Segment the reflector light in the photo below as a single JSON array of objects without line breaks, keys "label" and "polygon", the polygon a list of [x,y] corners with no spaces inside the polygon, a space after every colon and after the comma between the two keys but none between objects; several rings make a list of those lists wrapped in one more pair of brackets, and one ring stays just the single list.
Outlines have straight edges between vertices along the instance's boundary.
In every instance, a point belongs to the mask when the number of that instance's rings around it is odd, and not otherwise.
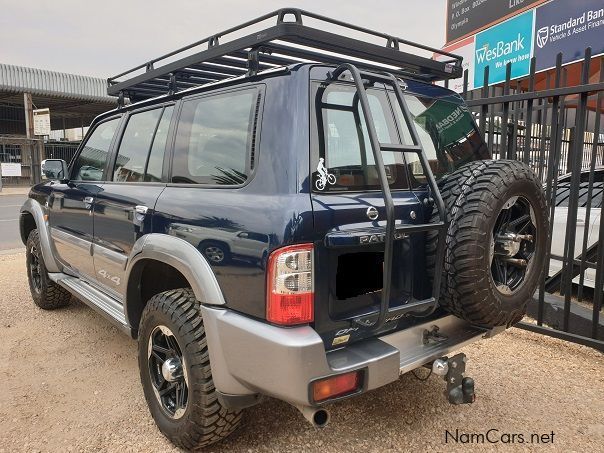
[{"label": "reflector light", "polygon": [[327,378],[319,381],[315,381],[312,385],[312,392],[314,402],[319,402],[353,393],[359,390],[361,386],[361,371],[355,371]]},{"label": "reflector light", "polygon": [[267,320],[280,325],[294,325],[312,322],[314,318],[313,267],[313,244],[302,244],[300,245],[290,246],[275,250],[269,257],[268,266],[267,291]]}]

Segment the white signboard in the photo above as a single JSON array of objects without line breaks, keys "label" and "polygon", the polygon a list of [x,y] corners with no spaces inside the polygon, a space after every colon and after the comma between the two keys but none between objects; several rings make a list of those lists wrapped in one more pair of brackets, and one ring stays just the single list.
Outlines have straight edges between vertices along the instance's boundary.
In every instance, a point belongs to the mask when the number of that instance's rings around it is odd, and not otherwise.
[{"label": "white signboard", "polygon": [[20,177],[22,176],[21,169],[21,164],[19,163],[1,163],[1,173],[3,177]]},{"label": "white signboard", "polygon": [[47,108],[43,109],[37,109],[33,110],[34,126],[34,135],[38,136],[39,135],[41,136],[50,135],[51,131],[50,118],[50,110]]}]

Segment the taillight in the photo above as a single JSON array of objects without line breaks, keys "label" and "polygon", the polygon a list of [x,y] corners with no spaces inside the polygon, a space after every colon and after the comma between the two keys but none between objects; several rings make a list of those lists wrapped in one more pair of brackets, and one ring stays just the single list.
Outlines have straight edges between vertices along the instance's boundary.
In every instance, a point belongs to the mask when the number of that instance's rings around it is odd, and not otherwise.
[{"label": "taillight", "polygon": [[276,324],[285,325],[294,325],[312,322],[314,318],[314,304],[313,283],[314,279],[313,268],[313,244],[303,244],[280,248],[271,253],[268,262],[267,297],[267,320]]}]

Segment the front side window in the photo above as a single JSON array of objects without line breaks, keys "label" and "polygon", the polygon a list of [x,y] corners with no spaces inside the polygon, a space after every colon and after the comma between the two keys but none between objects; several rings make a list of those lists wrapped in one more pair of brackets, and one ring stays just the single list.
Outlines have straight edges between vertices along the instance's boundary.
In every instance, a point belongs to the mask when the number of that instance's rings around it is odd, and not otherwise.
[{"label": "front side window", "polygon": [[257,89],[252,89],[214,95],[188,100],[183,103],[182,111],[178,126],[171,182],[176,183],[222,185],[237,185],[245,183],[249,175],[253,138],[255,126],[255,116],[258,94]]},{"label": "front side window", "polygon": [[122,182],[160,181],[164,150],[167,137],[167,130],[171,116],[172,106],[165,109],[159,108],[132,114],[129,118],[121,140],[113,171],[113,181]]},{"label": "front side window", "polygon": [[103,173],[109,154],[110,146],[118,126],[120,118],[116,118],[101,123],[92,131],[80,153],[76,159],[72,168],[72,175],[71,180],[76,181],[103,181]]},{"label": "front side window", "polygon": [[[317,122],[319,137],[319,162],[312,178],[314,189],[319,191],[364,190],[376,190],[380,188],[377,169],[374,158],[364,116],[355,87],[337,84],[318,87],[316,94]],[[368,89],[367,95],[379,142],[383,144],[396,144],[400,142],[385,89]],[[403,153],[383,152],[382,155],[388,180],[392,189],[407,189],[408,183]]]}]

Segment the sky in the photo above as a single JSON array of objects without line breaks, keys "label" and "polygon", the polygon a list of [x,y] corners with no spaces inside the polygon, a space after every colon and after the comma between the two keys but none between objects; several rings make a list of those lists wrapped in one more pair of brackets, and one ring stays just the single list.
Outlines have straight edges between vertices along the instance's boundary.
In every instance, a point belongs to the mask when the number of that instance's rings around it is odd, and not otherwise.
[{"label": "sky", "polygon": [[218,0],[214,1],[188,0],[104,0],[99,2],[88,0],[56,0],[47,2],[42,0],[0,0],[0,63],[54,70],[63,72],[107,78],[171,51],[279,8],[293,6],[347,22],[439,48],[444,44],[446,0],[375,0],[360,2],[337,0],[300,0],[296,3],[273,0],[251,1],[247,0]]}]

